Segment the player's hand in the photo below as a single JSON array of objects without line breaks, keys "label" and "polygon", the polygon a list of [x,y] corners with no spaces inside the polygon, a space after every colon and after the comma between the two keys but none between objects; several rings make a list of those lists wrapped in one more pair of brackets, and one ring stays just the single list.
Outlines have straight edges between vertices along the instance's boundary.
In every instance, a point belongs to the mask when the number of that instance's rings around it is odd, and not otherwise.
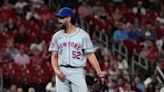
[{"label": "player's hand", "polygon": [[55,73],[58,78],[62,80],[64,80],[65,76],[63,72],[59,70],[56,70]]},{"label": "player's hand", "polygon": [[101,79],[101,80],[104,84],[105,78],[105,74],[106,73],[102,72],[98,74],[97,74]]}]

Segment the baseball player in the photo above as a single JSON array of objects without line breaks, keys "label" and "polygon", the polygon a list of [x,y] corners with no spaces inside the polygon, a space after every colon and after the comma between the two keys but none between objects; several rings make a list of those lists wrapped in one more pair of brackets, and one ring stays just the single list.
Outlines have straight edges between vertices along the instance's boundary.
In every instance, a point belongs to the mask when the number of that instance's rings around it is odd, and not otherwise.
[{"label": "baseball player", "polygon": [[75,26],[75,15],[73,11],[73,10],[68,7],[63,7],[56,15],[56,16],[58,19],[59,24],[63,26],[62,29],[57,32],[53,35],[49,49],[50,52],[52,52],[51,61],[53,69],[56,75],[56,84],[57,92],[88,92],[88,89],[86,84],[85,77],[84,67],[86,63],[86,61],[87,57],[89,61],[95,70],[97,74],[99,77],[103,77],[104,75],[101,70],[98,62],[96,57],[95,56],[94,52],[93,45],[87,32],[80,28]]}]

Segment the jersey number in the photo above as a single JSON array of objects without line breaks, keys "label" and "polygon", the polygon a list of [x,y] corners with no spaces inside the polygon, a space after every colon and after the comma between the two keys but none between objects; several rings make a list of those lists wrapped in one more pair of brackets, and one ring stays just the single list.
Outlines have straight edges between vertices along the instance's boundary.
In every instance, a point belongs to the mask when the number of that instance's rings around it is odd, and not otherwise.
[{"label": "jersey number", "polygon": [[72,51],[72,58],[76,59],[80,59],[81,53],[77,51]]}]

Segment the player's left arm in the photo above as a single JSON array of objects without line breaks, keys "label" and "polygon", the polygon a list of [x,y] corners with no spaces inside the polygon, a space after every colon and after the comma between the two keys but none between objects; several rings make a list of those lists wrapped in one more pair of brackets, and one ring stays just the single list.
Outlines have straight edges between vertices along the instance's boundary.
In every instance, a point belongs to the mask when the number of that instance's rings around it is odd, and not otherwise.
[{"label": "player's left arm", "polygon": [[94,53],[95,51],[94,47],[90,38],[89,34],[86,34],[83,41],[83,45],[82,49],[84,49],[84,53],[88,54],[87,55],[87,57],[90,63],[96,72],[99,77],[104,77],[104,75],[102,71],[101,70],[100,66],[96,57]]},{"label": "player's left arm", "polygon": [[90,63],[95,70],[98,76],[100,77],[104,77],[104,75],[102,71],[101,70],[100,66],[96,57],[94,53],[95,52],[90,52],[92,53],[88,53],[88,59]]}]

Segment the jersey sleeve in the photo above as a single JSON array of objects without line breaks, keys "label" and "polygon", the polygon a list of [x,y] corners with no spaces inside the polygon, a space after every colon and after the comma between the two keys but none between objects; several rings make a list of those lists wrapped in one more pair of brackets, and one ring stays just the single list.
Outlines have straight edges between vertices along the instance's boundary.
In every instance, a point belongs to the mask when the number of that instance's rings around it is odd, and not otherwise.
[{"label": "jersey sleeve", "polygon": [[85,53],[88,53],[95,52],[95,50],[92,42],[89,35],[87,34],[84,39],[83,42],[83,48]]},{"label": "jersey sleeve", "polygon": [[54,51],[58,52],[59,46],[58,48],[57,39],[57,35],[55,34],[52,38],[50,45],[48,50],[51,52],[55,52]]}]

